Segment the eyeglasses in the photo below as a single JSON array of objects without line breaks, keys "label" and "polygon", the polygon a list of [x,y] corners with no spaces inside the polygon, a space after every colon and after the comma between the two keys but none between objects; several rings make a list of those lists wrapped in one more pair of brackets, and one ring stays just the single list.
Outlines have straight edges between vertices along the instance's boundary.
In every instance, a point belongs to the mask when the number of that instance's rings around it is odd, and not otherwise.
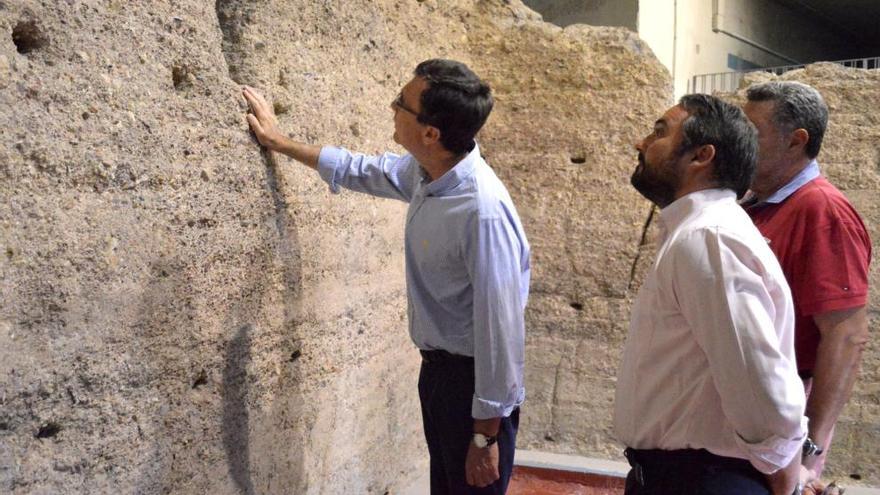
[{"label": "eyeglasses", "polygon": [[392,105],[397,108],[405,111],[419,118],[419,113],[415,111],[410,108],[404,103],[402,93],[398,93],[395,99],[393,100]]}]

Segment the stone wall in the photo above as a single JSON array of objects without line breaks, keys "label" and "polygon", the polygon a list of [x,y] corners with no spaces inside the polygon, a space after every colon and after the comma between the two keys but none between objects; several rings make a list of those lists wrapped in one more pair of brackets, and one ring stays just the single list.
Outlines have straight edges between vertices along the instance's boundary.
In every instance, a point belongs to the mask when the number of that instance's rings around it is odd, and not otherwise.
[{"label": "stone wall", "polygon": [[638,0],[524,0],[525,4],[530,8],[540,13],[545,21],[564,27],[573,24],[588,24],[594,26],[606,26],[625,27],[633,31],[638,31],[638,17],[640,5]]},{"label": "stone wall", "polygon": [[[417,406],[411,393],[417,363],[406,338],[399,204],[331,198],[319,181],[285,161],[272,165],[248,136],[237,81],[260,85],[274,94],[287,127],[319,140],[345,140],[371,149],[388,134],[387,118],[370,118],[352,102],[367,79],[371,86],[362,103],[389,98],[393,89],[376,83],[378,69],[349,79],[330,69],[332,60],[376,67],[378,55],[361,49],[367,34],[349,36],[349,45],[327,50],[324,64],[313,63],[318,45],[337,35],[340,23],[309,2],[285,6],[312,18],[302,39],[317,48],[294,59],[295,42],[281,50],[246,29],[252,12],[242,6],[243,19],[221,18],[233,5],[203,1],[131,2],[117,1],[3,2],[0,11],[0,95],[3,123],[0,164],[2,245],[0,311],[0,491],[7,493],[306,493],[326,493],[333,487],[382,492],[406,470],[419,445],[414,436]],[[250,56],[271,59],[276,66],[247,63]],[[285,101],[287,85],[303,97]]]},{"label": "stone wall", "polygon": [[635,158],[630,146],[669,101],[669,78],[644,45],[625,30],[552,27],[516,0],[330,0],[126,2],[122,0],[0,1],[0,306],[0,493],[386,493],[426,467],[415,388],[418,359],[406,334],[402,247],[403,205],[346,193],[334,198],[312,172],[288,160],[262,154],[247,132],[239,84],[252,84],[270,96],[284,128],[300,139],[377,153],[392,144],[390,102],[419,60],[440,56],[460,59],[488,78],[496,90],[498,106],[481,139],[488,160],[510,186],[534,246],[534,288],[529,311],[528,404],[523,413],[523,446],[610,455],[607,426],[613,378],[648,207],[626,184]]}]

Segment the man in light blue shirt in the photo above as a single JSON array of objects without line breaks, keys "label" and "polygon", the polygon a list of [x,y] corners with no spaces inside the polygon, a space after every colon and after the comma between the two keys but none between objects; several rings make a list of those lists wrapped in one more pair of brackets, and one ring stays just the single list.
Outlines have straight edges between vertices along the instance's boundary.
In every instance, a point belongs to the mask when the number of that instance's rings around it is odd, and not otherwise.
[{"label": "man in light blue shirt", "polygon": [[410,154],[368,156],[333,147],[319,147],[293,141],[279,132],[270,105],[250,87],[243,90],[252,112],[247,118],[259,142],[271,150],[282,152],[317,170],[335,194],[342,188],[409,203],[405,229],[405,253],[410,334],[423,356],[419,387],[424,428],[431,460],[431,494],[505,493],[511,472],[520,405],[524,399],[523,375],[524,355],[524,313],[529,287],[529,246],[515,208],[507,190],[481,156],[474,138],[494,106],[490,88],[462,63],[434,59],[418,65],[411,80],[392,103],[395,127],[394,138]]}]

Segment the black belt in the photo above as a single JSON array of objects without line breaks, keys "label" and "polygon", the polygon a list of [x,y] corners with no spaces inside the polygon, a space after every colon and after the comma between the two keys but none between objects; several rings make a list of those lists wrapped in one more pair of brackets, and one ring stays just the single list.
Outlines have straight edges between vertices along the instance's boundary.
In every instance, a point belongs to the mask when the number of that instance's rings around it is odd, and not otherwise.
[{"label": "black belt", "polygon": [[444,350],[420,350],[423,361],[434,364],[439,363],[458,363],[473,362],[473,357],[454,354]]},{"label": "black belt", "polygon": [[645,486],[652,472],[667,471],[676,467],[716,466],[731,469],[740,469],[753,470],[751,463],[744,459],[719,456],[704,449],[685,449],[671,450],[649,449],[638,449],[626,448],[624,454],[633,470],[636,480],[641,486]]}]

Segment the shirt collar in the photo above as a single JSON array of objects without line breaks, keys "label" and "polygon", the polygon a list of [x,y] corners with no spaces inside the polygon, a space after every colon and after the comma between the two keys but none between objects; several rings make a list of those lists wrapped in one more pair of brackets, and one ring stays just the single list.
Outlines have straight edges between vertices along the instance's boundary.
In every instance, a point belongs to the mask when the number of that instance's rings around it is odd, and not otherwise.
[{"label": "shirt collar", "polygon": [[814,159],[788,183],[763,201],[754,205],[769,204],[777,204],[782,202],[803,186],[816,178],[820,175],[819,167],[817,161]]},{"label": "shirt collar", "polygon": [[[424,188],[426,195],[440,195],[455,188],[466,179],[473,174],[477,162],[480,158],[480,152],[479,147],[475,142],[474,147],[467,155],[452,168],[445,173],[439,178],[426,184]],[[423,183],[431,179],[423,172]]]},{"label": "shirt collar", "polygon": [[697,191],[686,195],[678,199],[664,208],[660,212],[660,223],[666,233],[671,232],[684,222],[685,219],[695,212],[703,208],[708,204],[728,200],[736,201],[736,193],[729,189],[718,189],[716,188]]}]

